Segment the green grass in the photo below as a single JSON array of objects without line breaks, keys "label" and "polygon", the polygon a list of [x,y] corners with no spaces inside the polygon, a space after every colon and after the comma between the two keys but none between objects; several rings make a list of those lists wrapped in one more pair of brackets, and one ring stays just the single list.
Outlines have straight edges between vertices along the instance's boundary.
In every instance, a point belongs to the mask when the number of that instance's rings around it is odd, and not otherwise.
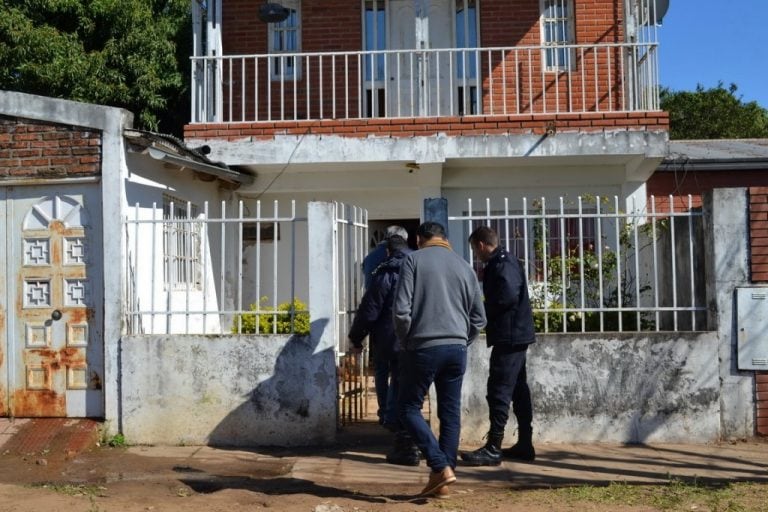
[{"label": "green grass", "polygon": [[587,485],[546,490],[532,491],[536,493],[542,493],[541,501],[549,504],[564,503],[580,508],[578,504],[598,504],[603,505],[651,507],[661,511],[685,511],[696,510],[714,512],[768,512],[768,499],[764,485],[751,483],[725,483],[721,484],[701,483],[695,479],[688,481],[672,478],[666,485],[631,485],[621,482],[612,482],[606,486]]},{"label": "green grass", "polygon": [[30,487],[41,489],[51,490],[51,491],[71,496],[85,496],[92,497],[105,495],[106,488],[98,485],[72,484],[42,483],[34,484]]},{"label": "green grass", "polygon": [[125,438],[123,434],[117,433],[119,434],[115,434],[108,442],[108,445],[112,447],[126,447],[127,443]]}]

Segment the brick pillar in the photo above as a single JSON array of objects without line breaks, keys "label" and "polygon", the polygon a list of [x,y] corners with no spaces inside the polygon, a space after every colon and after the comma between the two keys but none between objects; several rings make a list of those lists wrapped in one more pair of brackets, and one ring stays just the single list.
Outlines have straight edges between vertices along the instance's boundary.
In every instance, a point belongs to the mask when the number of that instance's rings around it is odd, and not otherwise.
[{"label": "brick pillar", "polygon": [[768,372],[756,372],[755,378],[756,386],[756,431],[758,435],[768,436]]},{"label": "brick pillar", "polygon": [[[768,187],[750,187],[749,192],[750,258],[751,282],[756,283],[768,282]],[[755,377],[756,431],[758,435],[768,435],[768,372],[757,371]]]},{"label": "brick pillar", "polygon": [[768,282],[768,187],[751,187],[749,190],[749,211],[751,279],[752,283]]}]

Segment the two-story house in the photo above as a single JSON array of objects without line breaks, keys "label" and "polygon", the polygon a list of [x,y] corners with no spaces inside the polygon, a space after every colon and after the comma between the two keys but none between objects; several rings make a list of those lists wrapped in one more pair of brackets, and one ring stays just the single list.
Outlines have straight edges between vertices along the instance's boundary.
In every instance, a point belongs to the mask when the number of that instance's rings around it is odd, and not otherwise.
[{"label": "two-story house", "polygon": [[[664,0],[283,0],[280,4],[233,0],[193,1],[195,30],[191,117],[184,136],[190,147],[209,146],[211,159],[252,171],[256,181],[235,191],[247,204],[281,199],[341,201],[368,209],[372,238],[382,226],[395,221],[413,228],[421,218],[424,198],[446,197],[450,216],[467,215],[468,198],[483,209],[486,199],[510,198],[509,210],[520,211],[523,198],[575,197],[581,195],[618,196],[626,210],[646,208],[645,182],[666,154],[669,116],[659,110],[657,25],[669,2]],[[450,226],[452,241],[461,244],[466,238],[466,225]]]}]

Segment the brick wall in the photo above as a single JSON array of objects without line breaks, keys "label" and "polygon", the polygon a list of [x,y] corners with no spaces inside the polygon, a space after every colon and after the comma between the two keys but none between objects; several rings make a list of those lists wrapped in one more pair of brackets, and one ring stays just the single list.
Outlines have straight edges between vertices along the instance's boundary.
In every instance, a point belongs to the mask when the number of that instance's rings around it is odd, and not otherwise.
[{"label": "brick wall", "polygon": [[750,187],[749,192],[750,245],[751,282],[760,282],[768,282],[768,187]]},{"label": "brick wall", "polygon": [[398,137],[430,136],[440,134],[452,136],[502,135],[511,134],[543,134],[552,125],[558,133],[577,132],[595,132],[620,129],[658,131],[668,130],[668,114],[664,112],[649,113],[627,113],[540,115],[421,118],[335,120],[267,122],[230,124],[226,123],[185,125],[184,139],[205,140],[213,139],[237,141],[250,140],[272,140],[276,135],[335,134],[350,137],[369,137],[373,136]]},{"label": "brick wall", "polygon": [[[481,74],[480,95],[485,113],[530,113],[559,111],[566,112],[623,110],[624,90],[621,74],[623,67],[621,50],[604,48],[599,51],[574,52],[572,73],[542,72],[542,52],[538,50],[482,54],[479,65]],[[267,59],[240,61],[223,61],[224,93],[225,113],[229,122],[259,119],[300,119],[369,117],[368,112],[358,112],[361,85],[358,80],[361,75],[356,57],[346,62],[340,56],[334,65],[327,57],[321,67],[317,60],[311,58],[308,71],[304,60],[300,61],[301,74],[296,81],[288,80],[283,84],[271,80]],[[306,52],[358,51],[362,49],[362,14],[360,0],[315,0],[301,2],[301,51]],[[480,5],[480,46],[485,47],[537,46],[541,44],[540,13],[539,0],[483,0]],[[231,0],[223,4],[222,32],[224,55],[265,55],[268,51],[268,24],[258,21],[257,14],[260,3],[249,0]],[[575,21],[574,25],[575,43],[590,44],[623,42],[623,0],[574,0]],[[334,91],[337,97],[336,110],[332,112],[331,99]],[[327,100],[321,113],[319,99],[321,95]],[[335,70],[337,77],[335,84],[330,82]]]},{"label": "brick wall", "polygon": [[[505,77],[516,77],[515,83],[507,88],[506,95],[496,90],[492,101],[490,91],[490,80],[486,78],[483,85],[484,111],[503,112],[504,102],[510,112],[519,106],[523,111],[545,108],[539,96],[545,84],[548,91],[558,90],[554,98],[549,92],[546,97],[550,108],[556,103],[558,111],[621,110],[624,94],[621,77],[622,53],[618,47],[609,50],[574,52],[571,57],[573,64],[573,73],[542,72],[542,55],[540,51],[507,54],[502,62],[500,55],[491,56],[492,80],[499,85]],[[483,0],[480,5],[480,25],[481,47],[535,46],[542,45],[539,0]],[[623,43],[623,0],[574,0],[574,35],[576,44]],[[485,71],[488,67],[488,59],[484,57],[480,68]],[[596,78],[592,72],[596,69],[600,70]],[[529,73],[526,68],[529,62],[532,66]]]},{"label": "brick wall", "polygon": [[29,120],[11,118],[0,116],[0,179],[84,177],[101,175],[101,132]]},{"label": "brick wall", "polygon": [[758,435],[768,436],[768,372],[756,372],[756,415],[757,431]]},{"label": "brick wall", "polygon": [[669,195],[673,195],[674,211],[678,212],[688,210],[688,194],[692,196],[692,206],[696,208],[701,206],[703,193],[715,188],[744,187],[768,187],[768,172],[760,170],[734,171],[691,171],[682,166],[679,171],[656,171],[646,183],[648,197],[654,196],[657,213],[669,211],[670,205]]},{"label": "brick wall", "polygon": [[[356,80],[359,74],[356,59],[352,60],[346,77],[339,75],[334,86],[329,78],[333,75],[334,63],[326,58],[321,69],[317,61],[312,61],[308,74],[305,65],[301,62],[301,77],[296,81],[295,94],[293,80],[286,80],[281,91],[279,81],[271,81],[266,59],[258,62],[258,79],[252,63],[244,72],[237,61],[231,70],[224,65],[223,76],[227,77],[227,86],[224,91],[226,105],[231,99],[237,113],[243,107],[246,118],[254,119],[258,108],[258,118],[277,118],[283,113],[288,119],[294,116],[294,95],[298,118],[319,117],[320,93],[329,98],[334,88],[338,98],[345,98],[353,107],[358,104],[358,87],[351,87],[348,96],[344,80]],[[361,2],[353,0],[303,0],[301,7],[301,52],[327,52],[360,51],[362,43]],[[268,24],[259,21],[257,13],[261,3],[250,0],[232,0],[223,3],[222,24],[222,41],[225,55],[268,54]],[[331,113],[331,104],[327,101],[322,117],[334,117],[342,114],[344,107],[338,105],[336,113]],[[305,108],[308,93],[312,106],[308,113]],[[279,104],[280,97],[291,98],[284,106]],[[272,105],[268,104],[267,90],[271,87]],[[342,59],[335,63],[336,71],[342,67]],[[243,87],[245,83],[245,106],[242,105]],[[257,106],[254,99],[257,88],[259,92]],[[324,79],[321,87],[320,80],[321,74]]]}]

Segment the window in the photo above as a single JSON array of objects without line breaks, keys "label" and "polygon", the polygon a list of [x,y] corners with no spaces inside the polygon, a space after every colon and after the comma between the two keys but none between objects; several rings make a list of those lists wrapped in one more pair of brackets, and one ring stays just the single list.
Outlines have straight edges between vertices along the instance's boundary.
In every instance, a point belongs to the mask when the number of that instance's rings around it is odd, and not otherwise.
[{"label": "window", "polygon": [[[593,216],[580,218],[573,216],[562,218],[548,218],[543,222],[533,214],[527,220],[523,218],[493,219],[489,222],[481,218],[482,212],[473,212],[473,216],[478,216],[472,223],[471,230],[483,225],[487,225],[494,229],[499,236],[499,243],[518,259],[523,260],[527,257],[529,275],[535,276],[534,280],[543,280],[543,255],[546,254],[547,258],[556,258],[561,256],[564,244],[567,257],[579,254],[580,243],[584,252],[594,251],[596,242],[596,220]],[[565,210],[565,215],[573,215],[578,212]],[[482,266],[475,260],[475,267],[478,272]],[[492,212],[493,216],[502,215],[502,212]],[[512,217],[523,212],[511,212]],[[591,213],[585,209],[584,214]]]},{"label": "window", "polygon": [[478,114],[477,82],[478,56],[476,49],[478,45],[478,29],[477,0],[456,0],[456,46],[467,50],[456,52],[456,66],[458,89],[458,115],[469,115]]},{"label": "window", "polygon": [[366,53],[364,57],[365,101],[366,117],[380,117],[385,115],[385,77],[384,73],[385,67],[385,54],[375,52],[386,49],[386,21],[385,0],[365,0],[364,21],[364,51],[373,53]]},{"label": "window", "polygon": [[201,270],[200,266],[201,252],[201,224],[197,222],[198,208],[194,205],[170,196],[163,195],[163,228],[164,282],[169,289],[187,289],[192,288],[199,289],[201,282]]},{"label": "window", "polygon": [[289,15],[284,21],[269,24],[269,53],[276,55],[270,59],[271,77],[275,80],[299,78],[301,69],[300,64],[300,59],[290,55],[279,55],[297,53],[301,51],[301,29],[300,0],[282,0],[281,5],[289,10]]},{"label": "window", "polygon": [[542,43],[545,48],[543,55],[545,68],[549,71],[569,70],[573,68],[573,49],[566,47],[574,43],[573,30],[573,9],[572,0],[541,0],[541,21]]}]

